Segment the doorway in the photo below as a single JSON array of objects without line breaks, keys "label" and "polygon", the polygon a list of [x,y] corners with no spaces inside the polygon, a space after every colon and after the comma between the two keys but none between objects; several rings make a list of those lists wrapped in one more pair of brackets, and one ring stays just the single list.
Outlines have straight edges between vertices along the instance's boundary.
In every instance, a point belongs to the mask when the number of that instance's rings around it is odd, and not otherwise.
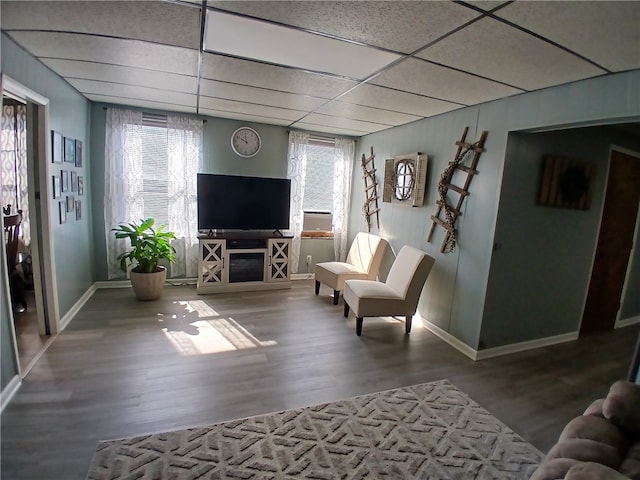
[{"label": "doorway", "polygon": [[622,294],[634,238],[640,198],[640,158],[613,149],[611,153],[605,200],[595,255],[580,331],[580,335],[614,328],[617,315],[621,305]]},{"label": "doorway", "polygon": [[55,332],[55,319],[47,308],[47,286],[51,277],[46,275],[41,261],[44,257],[42,247],[47,245],[43,240],[43,224],[48,221],[47,208],[41,202],[42,179],[47,177],[46,101],[3,76],[2,104],[2,127],[0,141],[1,153],[0,164],[2,168],[1,183],[3,217],[19,217],[17,245],[7,272],[11,294],[9,299],[11,314],[9,321],[13,330],[20,375],[25,376],[52,340],[51,334]]}]

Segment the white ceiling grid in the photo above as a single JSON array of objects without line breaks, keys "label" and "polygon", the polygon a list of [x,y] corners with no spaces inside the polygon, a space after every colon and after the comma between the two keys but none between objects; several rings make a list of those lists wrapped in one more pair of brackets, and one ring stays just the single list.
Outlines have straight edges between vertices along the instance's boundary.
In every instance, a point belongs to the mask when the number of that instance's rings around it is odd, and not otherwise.
[{"label": "white ceiling grid", "polygon": [[216,1],[180,0],[158,1],[1,1],[1,29],[90,100],[271,124],[341,135],[359,136],[482,102],[591,77],[640,68],[640,2],[615,1],[458,1]]}]

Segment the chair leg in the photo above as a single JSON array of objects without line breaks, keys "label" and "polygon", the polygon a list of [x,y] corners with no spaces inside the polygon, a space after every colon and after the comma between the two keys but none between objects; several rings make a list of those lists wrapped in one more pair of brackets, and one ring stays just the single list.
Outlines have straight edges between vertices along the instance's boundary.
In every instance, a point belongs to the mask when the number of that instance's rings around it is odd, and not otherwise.
[{"label": "chair leg", "polygon": [[334,290],[333,303],[335,305],[337,305],[339,301],[340,290]]},{"label": "chair leg", "polygon": [[350,309],[349,305],[345,302],[344,305],[344,317],[347,318],[349,314]]},{"label": "chair leg", "polygon": [[356,320],[356,332],[357,336],[361,336],[363,324],[363,317],[357,317]]},{"label": "chair leg", "polygon": [[409,315],[405,317],[405,330],[406,334],[409,334],[411,330],[412,322],[412,317],[413,316]]},{"label": "chair leg", "polygon": [[317,295],[319,294],[320,286],[320,282],[316,280],[315,283],[315,295]]}]

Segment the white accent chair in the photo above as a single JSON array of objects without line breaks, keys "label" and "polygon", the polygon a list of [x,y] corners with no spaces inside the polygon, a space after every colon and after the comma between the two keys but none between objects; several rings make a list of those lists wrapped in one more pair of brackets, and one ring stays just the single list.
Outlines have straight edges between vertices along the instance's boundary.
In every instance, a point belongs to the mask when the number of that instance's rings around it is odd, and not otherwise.
[{"label": "white accent chair", "polygon": [[354,312],[356,319],[356,335],[361,336],[364,317],[397,316],[405,316],[405,333],[410,334],[412,318],[416,311],[421,292],[435,261],[433,257],[420,250],[410,246],[403,246],[399,252],[389,272],[386,282],[382,282],[367,280],[346,280],[343,294],[344,304],[344,316],[348,318],[350,307]]},{"label": "white accent chair", "polygon": [[372,280],[376,278],[386,249],[388,245],[387,241],[376,235],[364,232],[358,232],[351,245],[345,262],[323,262],[315,265],[315,294],[318,296],[321,282],[334,290],[333,304],[338,305],[340,292],[344,289],[345,281],[351,279],[367,279]]}]

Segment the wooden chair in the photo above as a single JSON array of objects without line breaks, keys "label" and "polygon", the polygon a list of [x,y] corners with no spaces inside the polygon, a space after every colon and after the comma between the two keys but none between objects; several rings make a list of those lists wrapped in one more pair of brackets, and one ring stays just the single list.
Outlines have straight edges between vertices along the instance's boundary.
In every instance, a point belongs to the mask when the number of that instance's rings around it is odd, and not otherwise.
[{"label": "wooden chair", "polygon": [[405,331],[408,335],[411,329],[412,317],[416,312],[419,299],[424,285],[435,261],[433,257],[420,250],[410,246],[403,246],[399,252],[389,272],[386,282],[381,282],[369,280],[346,280],[344,290],[344,316],[348,317],[350,308],[352,308],[356,316],[356,335],[361,336],[364,317],[397,316],[405,316]]},{"label": "wooden chair", "polygon": [[345,281],[349,279],[376,279],[388,242],[379,236],[364,232],[358,232],[350,248],[345,262],[323,262],[315,265],[315,294],[318,296],[321,282],[334,290],[333,302],[334,306],[338,304],[340,292],[343,290]]},{"label": "wooden chair", "polygon": [[7,261],[11,294],[14,303],[20,304],[26,311],[27,307],[26,299],[24,293],[24,280],[20,276],[20,272],[17,271],[18,259],[18,251],[20,227],[22,220],[22,210],[18,210],[17,214],[10,214],[11,209],[11,205],[7,205],[3,210],[3,226],[5,233]]}]

